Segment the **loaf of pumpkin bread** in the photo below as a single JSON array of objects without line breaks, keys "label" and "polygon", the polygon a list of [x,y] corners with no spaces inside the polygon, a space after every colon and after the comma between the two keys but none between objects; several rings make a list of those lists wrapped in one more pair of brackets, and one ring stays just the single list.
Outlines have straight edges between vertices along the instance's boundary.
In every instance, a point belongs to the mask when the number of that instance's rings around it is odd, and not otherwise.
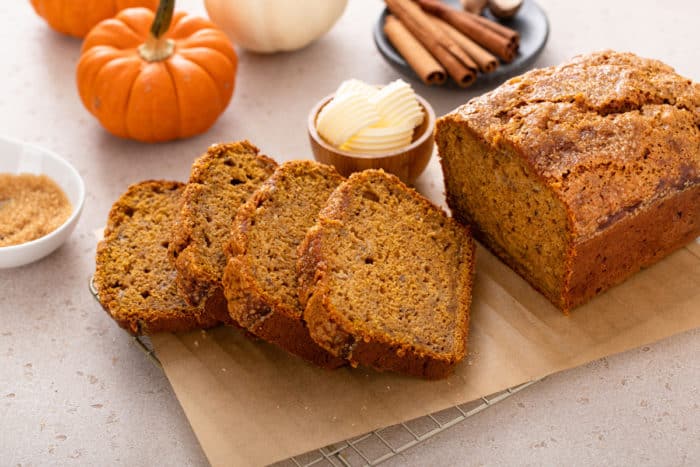
[{"label": "loaf of pumpkin bread", "polygon": [[173,220],[184,185],[178,182],[162,181],[146,181],[131,186],[114,204],[110,211],[103,239],[98,245],[96,259],[96,269],[93,282],[99,299],[104,308],[118,324],[133,334],[185,331],[212,326],[216,323],[203,308],[190,306],[178,295],[174,282],[175,270],[167,259],[167,252]]},{"label": "loaf of pumpkin bread", "polygon": [[254,334],[322,367],[335,368],[346,364],[343,359],[331,355],[312,340],[302,319],[303,310],[298,300],[296,263],[298,248],[308,229],[314,225],[321,209],[332,192],[344,180],[333,167],[310,161],[293,161],[282,164],[239,210],[232,226],[231,240],[227,248],[228,261],[223,278],[224,291],[233,320]]},{"label": "loaf of pumpkin bread", "polygon": [[659,61],[641,58],[629,53],[604,51],[576,57],[564,65],[530,71],[467,103],[438,121],[435,135],[446,185],[447,201],[455,217],[472,225],[476,237],[563,311],[570,310],[687,243],[700,234],[700,85],[675,73],[673,69]]},{"label": "loaf of pumpkin bread", "polygon": [[352,363],[428,378],[446,377],[465,355],[474,260],[474,243],[468,230],[395,177],[380,170],[368,170],[353,175],[336,189],[319,215],[319,220],[309,231],[300,248],[299,271],[299,298],[305,309],[303,316],[313,339],[334,355],[348,359]]},{"label": "loaf of pumpkin bread", "polygon": [[193,163],[189,180],[183,194],[173,230],[169,253],[177,273],[176,281],[179,293],[190,305],[197,306],[203,304],[221,323],[232,324],[221,285],[222,276],[226,261],[224,246],[230,239],[231,224],[239,208],[273,172],[277,165],[271,158],[259,154],[259,149],[247,141],[213,145]]}]

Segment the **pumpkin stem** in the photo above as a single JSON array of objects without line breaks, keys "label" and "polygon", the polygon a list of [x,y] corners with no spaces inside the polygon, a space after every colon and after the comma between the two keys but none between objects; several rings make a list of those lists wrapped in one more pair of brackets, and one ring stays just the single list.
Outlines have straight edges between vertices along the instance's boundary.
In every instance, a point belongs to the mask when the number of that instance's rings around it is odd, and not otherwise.
[{"label": "pumpkin stem", "polygon": [[175,43],[172,39],[168,39],[163,37],[170,27],[173,15],[175,4],[175,0],[161,0],[155,15],[147,41],[138,48],[139,53],[142,58],[149,62],[162,61],[170,57],[174,51]]}]

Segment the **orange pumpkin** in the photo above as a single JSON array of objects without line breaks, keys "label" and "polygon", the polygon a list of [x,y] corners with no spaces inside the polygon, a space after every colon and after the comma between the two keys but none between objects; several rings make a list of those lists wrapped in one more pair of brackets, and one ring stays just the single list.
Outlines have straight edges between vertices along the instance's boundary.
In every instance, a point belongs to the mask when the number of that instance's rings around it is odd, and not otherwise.
[{"label": "orange pumpkin", "polygon": [[144,7],[155,10],[158,4],[158,0],[38,0],[31,0],[31,4],[38,15],[44,18],[53,29],[69,35],[82,38],[98,23],[117,14],[120,10],[132,7]]},{"label": "orange pumpkin", "polygon": [[86,37],[77,69],[77,85],[83,104],[111,134],[146,142],[159,142],[189,137],[206,131],[226,108],[233,94],[237,64],[237,56],[228,38],[208,20],[180,12],[173,14],[174,0],[162,0],[156,15],[145,7],[123,10],[114,18],[101,22]]}]

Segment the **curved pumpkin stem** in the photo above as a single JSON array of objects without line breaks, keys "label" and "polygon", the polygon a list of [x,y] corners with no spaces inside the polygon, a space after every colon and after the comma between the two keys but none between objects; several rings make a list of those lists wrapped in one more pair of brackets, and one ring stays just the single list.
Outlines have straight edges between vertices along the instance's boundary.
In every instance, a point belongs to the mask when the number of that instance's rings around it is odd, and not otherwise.
[{"label": "curved pumpkin stem", "polygon": [[175,4],[175,0],[161,0],[155,15],[147,41],[138,48],[139,53],[142,58],[148,62],[161,61],[165,60],[171,56],[174,51],[175,43],[172,39],[167,39],[163,37],[170,27],[173,15]]}]

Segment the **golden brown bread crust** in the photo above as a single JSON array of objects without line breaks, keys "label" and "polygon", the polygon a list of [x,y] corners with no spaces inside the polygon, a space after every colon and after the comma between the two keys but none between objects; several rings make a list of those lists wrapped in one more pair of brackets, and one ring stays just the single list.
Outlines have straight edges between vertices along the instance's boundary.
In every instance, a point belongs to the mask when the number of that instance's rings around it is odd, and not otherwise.
[{"label": "golden brown bread crust", "polygon": [[[640,58],[632,54],[604,51],[578,57],[560,66],[531,71],[470,102],[438,120],[436,128],[436,140],[446,183],[448,204],[457,218],[473,224],[476,237],[564,311],[583,303],[596,294],[620,282],[641,268],[651,264],[699,234],[700,222],[698,211],[688,200],[695,198],[700,182],[700,85],[680,76],[661,62]],[[518,260],[517,246],[504,240],[493,228],[484,226],[477,209],[467,200],[476,193],[464,190],[468,170],[454,170],[470,163],[458,160],[487,152],[518,160],[524,175],[561,203],[566,221],[561,223],[564,255],[560,259],[559,287],[550,287],[534,278],[537,272]],[[506,191],[518,180],[504,176],[501,185]],[[534,220],[543,213],[535,211],[514,213]],[[507,206],[501,206],[501,219],[514,215]]]},{"label": "golden brown bread crust", "polygon": [[[659,61],[641,58],[629,53],[604,51],[576,57],[560,66],[533,70],[508,81],[498,88],[474,99],[438,121],[438,130],[446,120],[462,124],[491,147],[510,147],[523,158],[545,185],[552,189],[569,208],[573,233],[578,238],[594,236],[610,224],[661,199],[700,183],[700,84],[678,75],[673,69]],[[591,190],[604,196],[586,196]]]},{"label": "golden brown bread crust", "polygon": [[213,145],[200,157],[193,164],[189,181],[183,193],[169,251],[169,255],[177,271],[177,284],[179,292],[188,303],[195,305],[206,303],[205,308],[217,319],[226,324],[233,324],[226,308],[221,283],[225,261],[224,246],[230,239],[230,225],[238,209],[274,170],[277,164],[271,158],[259,154],[259,149],[246,140],[234,143]]},{"label": "golden brown bread crust", "polygon": [[659,200],[638,214],[626,217],[610,226],[605,233],[575,245],[573,266],[569,283],[569,293],[564,296],[563,309],[571,309],[585,302],[600,292],[614,286],[641,269],[649,266],[690,242],[700,234],[700,184],[683,191],[675,196]]},{"label": "golden brown bread crust", "polygon": [[[474,266],[474,243],[468,229],[447,216],[438,208],[394,177],[379,170],[369,170],[353,175],[334,192],[319,217],[319,221],[308,233],[300,248],[298,265],[300,302],[305,306],[304,317],[313,339],[335,355],[346,358],[354,365],[362,364],[381,370],[387,370],[432,379],[447,377],[465,356]],[[446,236],[456,251],[448,253],[459,266],[442,264],[443,256],[429,252],[430,260],[417,258],[410,264],[411,272],[400,271],[360,284],[359,290],[376,306],[370,307],[360,302],[360,315],[367,316],[367,323],[362,323],[344,307],[338,307],[348,290],[336,290],[335,276],[361,276],[361,271],[352,269],[353,265],[343,264],[344,258],[359,256],[359,264],[371,268],[382,262],[392,265],[391,258],[401,256],[401,247],[415,241],[420,249],[429,243],[426,239],[442,235]],[[370,240],[375,243],[367,249],[353,231],[358,224],[372,224],[378,220],[356,216],[356,200],[366,185],[373,188],[383,184],[390,193],[400,193],[400,204],[412,204],[419,216],[402,220],[397,210],[395,219],[382,219],[384,232]],[[416,285],[420,288],[428,276],[444,278],[453,297],[444,298],[448,309],[446,313],[430,284],[423,286],[430,291],[420,300],[397,300],[393,291],[397,285],[412,293]],[[403,230],[407,224],[416,225],[422,236],[414,235],[402,245],[391,244],[387,232],[411,235]],[[446,324],[440,330],[449,337],[432,335],[425,324],[432,321]],[[379,318],[397,313],[384,324],[401,322],[398,332],[386,331]],[[430,341],[442,339],[449,344],[439,351],[429,345]],[[403,276],[407,274],[423,275],[423,279],[412,282]],[[428,311],[424,306],[434,300],[436,305]],[[441,246],[438,251],[447,256],[446,250]],[[452,316],[444,322],[446,314]],[[339,238],[348,241],[338,243]]]},{"label": "golden brown bread crust", "polygon": [[146,181],[130,186],[111,208],[103,238],[97,248],[94,284],[98,293],[98,298],[106,312],[123,328],[135,335],[185,331],[214,326],[217,322],[209,318],[202,308],[189,306],[178,295],[174,284],[175,270],[167,260],[167,249],[173,219],[184,185],[178,182],[164,181]]},{"label": "golden brown bread crust", "polygon": [[[233,320],[254,334],[324,368],[336,368],[345,364],[345,360],[333,356],[319,346],[312,340],[302,319],[302,309],[298,302],[295,265],[296,261],[296,250],[306,231],[315,221],[319,211],[330,193],[344,179],[331,167],[311,161],[293,161],[282,164],[239,210],[232,226],[231,240],[226,249],[228,261],[223,278],[224,291],[228,301],[228,308]],[[261,242],[259,236],[265,239],[269,234],[274,237]],[[265,260],[257,259],[261,254]],[[271,264],[266,264],[269,257]],[[291,219],[284,214],[292,215]]]}]

